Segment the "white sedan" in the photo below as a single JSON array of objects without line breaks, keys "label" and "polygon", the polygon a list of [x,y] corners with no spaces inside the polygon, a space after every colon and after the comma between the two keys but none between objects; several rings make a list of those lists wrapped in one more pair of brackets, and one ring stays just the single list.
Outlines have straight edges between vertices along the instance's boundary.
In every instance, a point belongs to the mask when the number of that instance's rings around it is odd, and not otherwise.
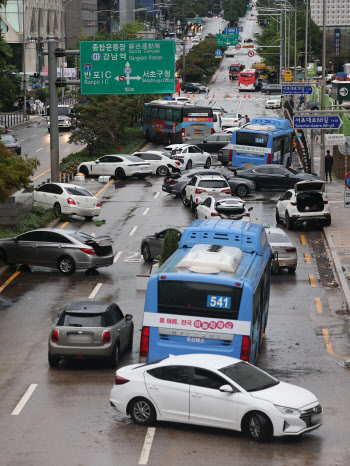
[{"label": "white sedan", "polygon": [[229,429],[246,432],[255,440],[263,441],[275,436],[296,436],[320,427],[322,423],[322,408],[317,398],[307,390],[278,380],[254,366],[235,358],[210,354],[190,354],[170,357],[151,364],[138,364],[124,367],[116,371],[115,384],[110,393],[110,404],[124,415],[130,415],[134,422],[141,425],[149,425],[157,420],[178,422]]},{"label": "white sedan", "polygon": [[238,113],[232,113],[226,112],[222,117],[222,129],[232,127],[239,127],[243,126],[246,122],[246,118],[240,114]]},{"label": "white sedan", "polygon": [[[189,170],[193,167],[199,166],[203,166],[206,168],[210,168],[211,164],[211,155],[207,152],[200,149],[194,145],[180,144],[174,146],[176,147],[172,149],[171,154],[172,158],[181,162],[184,167]],[[168,150],[167,146],[164,150]]]},{"label": "white sedan", "polygon": [[213,196],[209,196],[200,204],[199,204],[196,210],[196,218],[201,219],[209,219],[213,217],[219,217],[223,219],[229,219],[250,221],[250,212],[253,208],[246,209],[245,203],[238,197],[234,196],[230,197]]},{"label": "white sedan", "polygon": [[161,151],[142,151],[140,152],[136,152],[132,154],[134,156],[140,158],[140,159],[149,163],[151,168],[154,175],[167,176],[170,172],[175,171],[179,171],[181,163],[178,161],[170,159],[170,154],[165,153]]},{"label": "white sedan", "polygon": [[153,174],[149,163],[140,160],[139,158],[124,154],[117,154],[115,155],[105,155],[94,161],[86,162],[81,163],[78,168],[78,172],[82,173],[86,176],[97,175],[97,176],[104,175],[115,176],[115,178],[121,180],[127,177],[135,176],[142,180],[147,176]]},{"label": "white sedan", "polygon": [[82,187],[66,183],[58,183],[51,182],[42,185],[34,190],[34,204],[46,208],[53,208],[56,214],[74,214],[84,216],[86,220],[90,220],[94,217],[100,215],[101,205],[99,200],[88,191]]}]

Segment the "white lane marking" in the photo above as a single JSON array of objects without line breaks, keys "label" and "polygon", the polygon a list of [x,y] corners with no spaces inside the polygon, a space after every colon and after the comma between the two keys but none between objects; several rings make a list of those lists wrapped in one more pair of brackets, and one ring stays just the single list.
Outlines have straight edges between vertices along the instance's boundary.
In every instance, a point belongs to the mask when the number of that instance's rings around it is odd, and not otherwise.
[{"label": "white lane marking", "polygon": [[39,149],[35,152],[38,152],[44,149],[42,148]]},{"label": "white lane marking", "polygon": [[142,215],[147,215],[148,211],[149,213],[150,208],[146,208],[143,213]]},{"label": "white lane marking", "polygon": [[130,230],[129,236],[133,236],[137,228],[137,226],[134,226],[131,231]]},{"label": "white lane marking", "polygon": [[38,134],[35,134],[30,137],[34,137]]},{"label": "white lane marking", "polygon": [[158,192],[154,195],[154,199],[156,199],[160,194],[160,192]]},{"label": "white lane marking", "polygon": [[102,283],[98,283],[93,290],[89,297],[89,299],[93,299],[101,287],[102,285]]},{"label": "white lane marking", "polygon": [[147,465],[152,445],[155,432],[156,429],[153,427],[151,427],[147,429],[147,431],[144,443],[138,464],[141,465]]},{"label": "white lane marking", "polygon": [[112,262],[116,263],[120,257],[122,253],[122,251],[118,251],[114,258],[114,261]]},{"label": "white lane marking", "polygon": [[15,408],[12,412],[11,415],[19,415],[25,405],[33,393],[36,388],[38,384],[30,384],[28,388],[19,402]]}]

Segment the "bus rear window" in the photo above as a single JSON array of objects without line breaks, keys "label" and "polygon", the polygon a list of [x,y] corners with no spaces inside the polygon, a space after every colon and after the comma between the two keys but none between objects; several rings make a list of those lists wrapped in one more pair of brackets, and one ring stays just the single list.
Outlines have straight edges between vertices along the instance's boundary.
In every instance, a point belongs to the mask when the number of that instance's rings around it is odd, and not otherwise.
[{"label": "bus rear window", "polygon": [[220,284],[201,282],[163,280],[158,282],[158,312],[162,313],[186,315],[237,320],[238,318],[241,299],[242,289],[230,286]]},{"label": "bus rear window", "polygon": [[230,66],[230,71],[239,71],[240,67],[238,65],[236,66]]},{"label": "bus rear window", "polygon": [[240,76],[243,77],[253,77],[253,73],[241,73]]},{"label": "bus rear window", "polygon": [[254,133],[238,131],[236,133],[236,144],[243,145],[261,147],[267,147],[268,137],[268,135],[259,133]]}]

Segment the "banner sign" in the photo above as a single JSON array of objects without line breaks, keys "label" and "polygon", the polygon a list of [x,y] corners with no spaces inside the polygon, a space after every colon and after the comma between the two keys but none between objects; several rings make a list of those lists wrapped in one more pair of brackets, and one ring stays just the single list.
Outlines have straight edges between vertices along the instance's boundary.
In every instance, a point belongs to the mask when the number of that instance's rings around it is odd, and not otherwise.
[{"label": "banner sign", "polygon": [[337,29],[334,29],[334,54],[338,56],[340,55],[341,45],[341,29]]}]

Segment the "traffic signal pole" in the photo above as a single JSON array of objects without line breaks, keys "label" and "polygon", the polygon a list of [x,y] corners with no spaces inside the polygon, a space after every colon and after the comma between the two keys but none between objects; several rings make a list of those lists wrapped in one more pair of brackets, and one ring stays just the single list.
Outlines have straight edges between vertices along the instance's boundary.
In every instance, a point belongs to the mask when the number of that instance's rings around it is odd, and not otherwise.
[{"label": "traffic signal pole", "polygon": [[58,96],[56,84],[57,76],[57,59],[55,53],[58,43],[55,39],[48,39],[48,67],[49,89],[49,98],[50,120],[50,151],[51,173],[51,182],[59,182],[59,145],[58,122]]},{"label": "traffic signal pole", "polygon": [[[326,17],[327,19],[326,12],[326,0],[323,0],[323,27],[322,50],[322,70],[321,101],[321,110],[325,110],[325,100],[326,80],[325,76],[326,58]],[[323,180],[325,179],[325,131],[321,129],[321,143],[320,166],[320,179]]]}]

